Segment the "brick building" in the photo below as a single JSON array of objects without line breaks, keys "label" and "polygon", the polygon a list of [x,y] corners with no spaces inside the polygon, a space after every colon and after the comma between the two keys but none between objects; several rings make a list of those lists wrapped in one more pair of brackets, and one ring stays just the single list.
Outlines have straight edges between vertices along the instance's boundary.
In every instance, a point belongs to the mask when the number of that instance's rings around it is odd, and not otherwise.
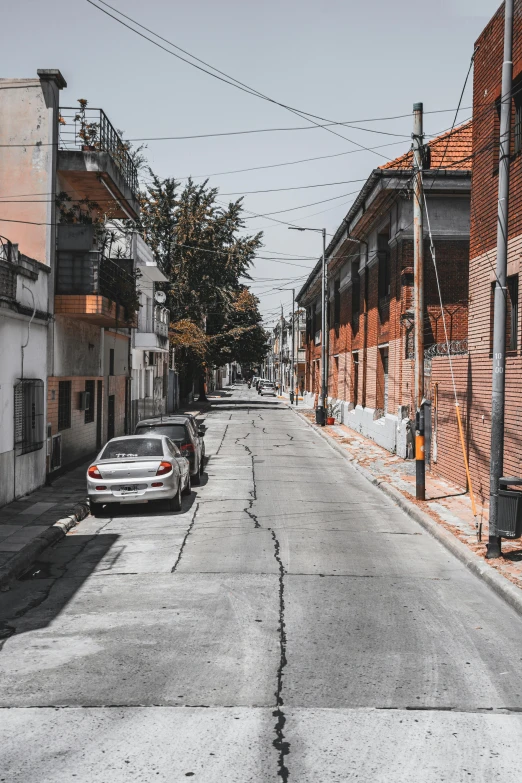
[{"label": "brick building", "polygon": [[[492,336],[493,322],[492,291],[495,278],[497,221],[499,118],[504,30],[504,8],[502,4],[476,41],[473,96],[473,177],[471,197],[470,257],[469,272],[469,354],[453,359],[460,407],[464,421],[469,462],[474,491],[481,502],[488,501],[489,494],[490,424],[492,376]],[[520,393],[522,378],[521,329],[519,316],[520,292],[519,278],[522,247],[522,0],[515,0],[513,48],[513,82],[508,251],[506,397],[505,422],[504,475],[522,475],[522,463],[519,434],[522,408]],[[466,479],[458,439],[453,397],[447,360],[441,359],[433,362],[432,382],[438,384],[438,436],[436,471],[465,487]]]},{"label": "brick building", "polygon": [[[412,153],[410,152],[372,172],[327,248],[328,288],[328,396],[333,415],[340,421],[392,451],[406,456],[408,449],[408,422],[413,413],[413,314],[412,310],[413,250]],[[470,122],[431,141],[425,159],[424,179],[431,225],[437,256],[445,311],[451,339],[455,346],[461,346],[467,335],[469,228],[472,126]],[[321,321],[321,262],[318,262],[296,299],[306,310],[306,387],[309,397],[316,402],[320,389]],[[435,352],[444,339],[439,302],[426,233],[425,240],[425,346]]]}]

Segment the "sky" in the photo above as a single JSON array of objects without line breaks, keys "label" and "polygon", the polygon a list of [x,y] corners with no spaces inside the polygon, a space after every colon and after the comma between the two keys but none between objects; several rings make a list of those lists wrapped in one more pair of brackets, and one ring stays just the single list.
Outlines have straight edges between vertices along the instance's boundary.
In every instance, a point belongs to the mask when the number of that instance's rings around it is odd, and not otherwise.
[{"label": "sky", "polygon": [[[270,102],[248,94],[190,66],[115,21],[86,0],[20,0],[3,10],[2,77],[33,77],[38,68],[59,68],[69,85],[62,93],[62,106],[75,106],[78,98],[87,98],[90,106],[103,108],[114,125],[130,139],[166,136],[188,136],[280,128],[305,129],[146,142],[150,167],[161,177],[208,179],[224,203],[244,195],[245,210],[272,218],[247,216],[248,232],[264,231],[264,246],[252,270],[252,290],[259,296],[266,325],[272,326],[282,307],[288,314],[294,287],[298,291],[321,252],[320,233],[291,231],[281,221],[334,233],[372,169],[407,151],[411,142],[412,104],[423,101],[427,135],[451,128],[473,50],[474,42],[499,5],[498,0],[366,0],[266,0],[262,3],[236,0],[176,2],[169,0],[107,0],[110,5],[179,47],[278,102],[335,122],[355,123],[358,128],[333,127],[344,139]],[[471,117],[471,78],[462,103],[459,122]],[[356,145],[381,148],[369,152]],[[263,166],[272,168],[228,173]],[[322,160],[295,162],[330,155]]]}]

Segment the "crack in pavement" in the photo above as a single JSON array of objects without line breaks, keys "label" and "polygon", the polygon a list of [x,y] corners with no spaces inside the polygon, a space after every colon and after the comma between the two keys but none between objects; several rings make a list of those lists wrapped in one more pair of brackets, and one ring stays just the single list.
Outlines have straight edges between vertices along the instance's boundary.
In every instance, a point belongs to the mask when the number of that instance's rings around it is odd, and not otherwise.
[{"label": "crack in pavement", "polygon": [[220,443],[216,451],[216,456],[218,455],[221,448],[225,439],[229,425],[227,424],[225,427],[225,429]]},{"label": "crack in pavement", "polygon": [[174,565],[171,570],[171,573],[174,573],[181,559],[187,540],[189,536],[192,531],[196,518],[200,505],[201,504],[197,502],[193,516],[183,540],[178,556]]},{"label": "crack in pavement", "polygon": [[[284,730],[286,721],[286,717],[283,710],[284,705],[283,694],[283,682],[284,670],[287,664],[286,649],[287,642],[285,618],[285,599],[284,592],[285,586],[284,581],[285,571],[280,551],[280,545],[276,532],[271,528],[265,528],[270,532],[274,545],[274,556],[278,566],[279,577],[278,582],[278,591],[279,605],[278,609],[279,619],[278,628],[280,653],[277,671],[277,681],[275,694],[276,702],[276,708],[272,714],[276,720],[274,728],[275,738],[272,743],[274,748],[278,751],[278,776],[285,783],[289,780],[289,770],[285,762],[285,757],[290,753],[290,744],[285,738]],[[262,529],[257,515],[252,512],[254,503],[257,499],[257,488],[255,472],[255,454],[244,444],[240,444],[247,450],[251,457],[251,461],[253,488],[250,492],[251,497],[244,511],[253,521],[255,529]],[[245,437],[235,439],[236,443],[247,438],[249,433]]]},{"label": "crack in pavement", "polygon": [[279,624],[278,629],[279,633],[280,659],[277,672],[276,709],[272,714],[276,719],[275,729],[276,737],[272,743],[278,752],[278,774],[285,783],[289,780],[289,770],[285,762],[285,757],[290,753],[290,744],[285,738],[284,730],[286,721],[286,717],[283,710],[284,705],[283,694],[283,684],[284,670],[287,664],[286,650],[287,640],[285,620],[285,599],[284,592],[285,586],[284,581],[285,571],[280,552],[280,544],[276,534],[273,529],[269,528],[274,544],[274,556],[277,562],[279,570]]}]

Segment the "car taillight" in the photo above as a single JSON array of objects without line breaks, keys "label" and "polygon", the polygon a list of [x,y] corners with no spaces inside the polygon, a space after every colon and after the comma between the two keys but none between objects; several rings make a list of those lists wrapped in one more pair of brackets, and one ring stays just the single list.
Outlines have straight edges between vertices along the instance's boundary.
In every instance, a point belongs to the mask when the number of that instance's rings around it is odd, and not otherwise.
[{"label": "car taillight", "polygon": [[88,470],[88,476],[93,479],[97,479],[102,478],[101,474],[97,466],[90,466]]},{"label": "car taillight", "polygon": [[163,461],[162,461],[159,466],[156,475],[159,476],[164,475],[168,473],[172,470],[172,466],[169,462]]},{"label": "car taillight", "polygon": [[180,450],[183,452],[194,452],[195,450],[194,446],[191,442],[187,444],[181,445]]}]

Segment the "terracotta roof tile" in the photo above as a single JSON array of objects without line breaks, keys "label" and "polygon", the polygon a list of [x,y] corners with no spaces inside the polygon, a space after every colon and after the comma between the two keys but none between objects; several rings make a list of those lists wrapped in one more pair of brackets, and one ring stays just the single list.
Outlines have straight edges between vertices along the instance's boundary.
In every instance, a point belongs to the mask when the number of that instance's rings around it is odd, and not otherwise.
[{"label": "terracotta roof tile", "polygon": [[[467,170],[472,168],[472,119],[462,125],[433,139],[429,143],[431,154],[431,169],[444,168]],[[381,169],[412,169],[413,154],[411,150],[405,154],[383,165]]]}]

